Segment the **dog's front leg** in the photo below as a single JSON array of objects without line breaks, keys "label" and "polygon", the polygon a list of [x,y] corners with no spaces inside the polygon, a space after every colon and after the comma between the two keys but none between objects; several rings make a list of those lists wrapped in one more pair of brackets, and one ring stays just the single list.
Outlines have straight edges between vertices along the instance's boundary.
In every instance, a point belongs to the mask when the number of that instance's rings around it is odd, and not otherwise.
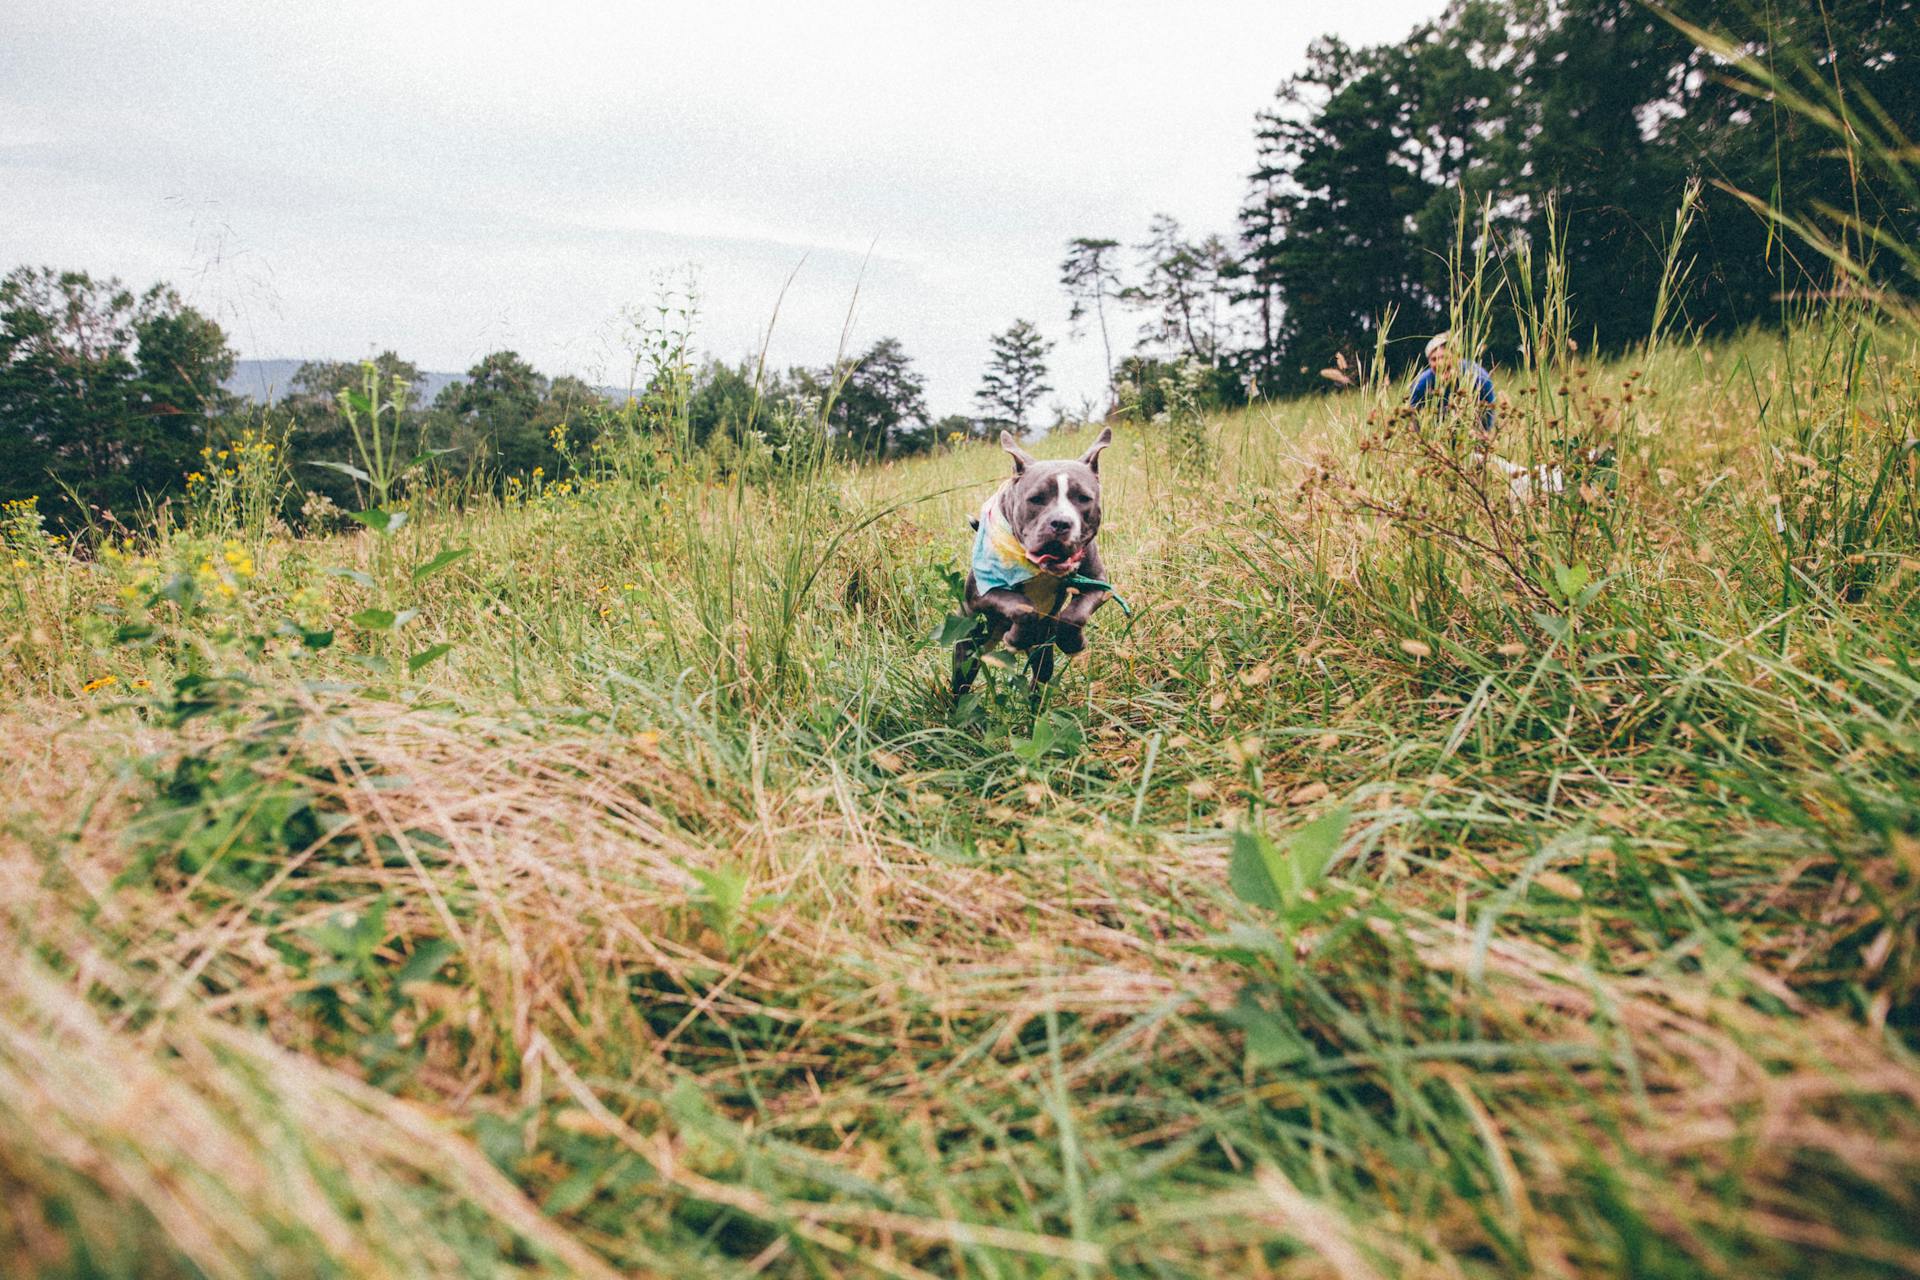
[{"label": "dog's front leg", "polygon": [[1103,588],[1079,592],[1055,617],[1054,643],[1064,655],[1078,654],[1085,646],[1084,626],[1094,613],[1112,594]]},{"label": "dog's front leg", "polygon": [[988,614],[990,642],[997,641],[1003,634],[1011,647],[1024,650],[1045,639],[1048,620],[1041,616],[1024,594],[1009,588],[994,588],[969,600],[969,612]]}]

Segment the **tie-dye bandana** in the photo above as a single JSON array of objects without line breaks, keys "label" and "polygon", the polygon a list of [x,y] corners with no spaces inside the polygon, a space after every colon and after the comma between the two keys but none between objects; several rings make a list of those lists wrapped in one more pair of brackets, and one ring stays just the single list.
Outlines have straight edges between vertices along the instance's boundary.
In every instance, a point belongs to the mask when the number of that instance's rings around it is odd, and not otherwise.
[{"label": "tie-dye bandana", "polygon": [[[971,561],[971,568],[977,591],[984,592],[996,589],[1022,590],[1031,600],[1038,593],[1030,585],[1053,588],[1051,605],[1034,599],[1035,606],[1050,617],[1057,609],[1066,589],[1113,591],[1109,584],[1078,573],[1062,575],[1049,573],[1032,559],[1013,532],[1000,508],[1001,491],[997,491],[981,508]],[[1114,598],[1125,613],[1131,614],[1129,606],[1115,593]]]}]

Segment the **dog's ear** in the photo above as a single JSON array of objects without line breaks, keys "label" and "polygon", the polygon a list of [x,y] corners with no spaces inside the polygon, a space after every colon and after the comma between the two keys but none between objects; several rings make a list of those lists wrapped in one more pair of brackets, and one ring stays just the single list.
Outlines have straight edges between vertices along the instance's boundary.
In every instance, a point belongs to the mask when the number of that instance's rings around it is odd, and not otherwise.
[{"label": "dog's ear", "polygon": [[1012,456],[1015,476],[1020,475],[1030,466],[1034,465],[1035,459],[1022,448],[1010,431],[1003,430],[1000,437],[1001,446]]},{"label": "dog's ear", "polygon": [[1099,456],[1112,442],[1112,431],[1110,427],[1105,427],[1081,459],[1084,464],[1097,473],[1099,469]]}]

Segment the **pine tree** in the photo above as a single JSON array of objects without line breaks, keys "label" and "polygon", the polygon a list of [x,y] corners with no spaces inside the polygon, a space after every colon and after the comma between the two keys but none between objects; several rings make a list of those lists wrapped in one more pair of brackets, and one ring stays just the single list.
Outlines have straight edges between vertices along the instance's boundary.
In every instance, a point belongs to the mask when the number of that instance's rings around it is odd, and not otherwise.
[{"label": "pine tree", "polygon": [[1055,344],[1043,338],[1031,322],[1019,319],[1004,333],[992,336],[992,355],[975,398],[990,419],[1008,425],[1018,434],[1026,434],[1028,414],[1042,396],[1054,390],[1045,380],[1048,373],[1046,358]]}]

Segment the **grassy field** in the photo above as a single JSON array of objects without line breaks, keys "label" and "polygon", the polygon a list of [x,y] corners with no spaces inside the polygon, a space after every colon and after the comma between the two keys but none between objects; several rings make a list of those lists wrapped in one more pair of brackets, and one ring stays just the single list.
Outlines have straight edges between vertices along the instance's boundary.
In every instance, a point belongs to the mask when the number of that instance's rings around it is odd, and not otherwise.
[{"label": "grassy field", "polygon": [[[1040,708],[1008,672],[955,708],[938,645],[972,510],[1008,466],[988,445],[867,470],[800,460],[748,483],[609,449],[594,481],[457,507],[421,486],[377,529],[295,540],[248,516],[276,465],[260,440],[239,442],[167,533],[77,556],[10,511],[0,643],[5,957],[0,966],[0,1245],[9,1273],[51,1276],[613,1276],[1895,1275],[1920,1273],[1920,915],[1920,350],[1910,338],[1838,313],[1727,346],[1670,345],[1600,366],[1569,353],[1502,375],[1504,455],[1567,463],[1561,499],[1515,505],[1451,431],[1398,417],[1393,386],[1119,430],[1105,461],[1106,562],[1133,615],[1109,605]],[[1571,449],[1606,444],[1617,464],[1582,468]],[[1043,457],[1076,451],[1092,431],[1039,442]]]}]

